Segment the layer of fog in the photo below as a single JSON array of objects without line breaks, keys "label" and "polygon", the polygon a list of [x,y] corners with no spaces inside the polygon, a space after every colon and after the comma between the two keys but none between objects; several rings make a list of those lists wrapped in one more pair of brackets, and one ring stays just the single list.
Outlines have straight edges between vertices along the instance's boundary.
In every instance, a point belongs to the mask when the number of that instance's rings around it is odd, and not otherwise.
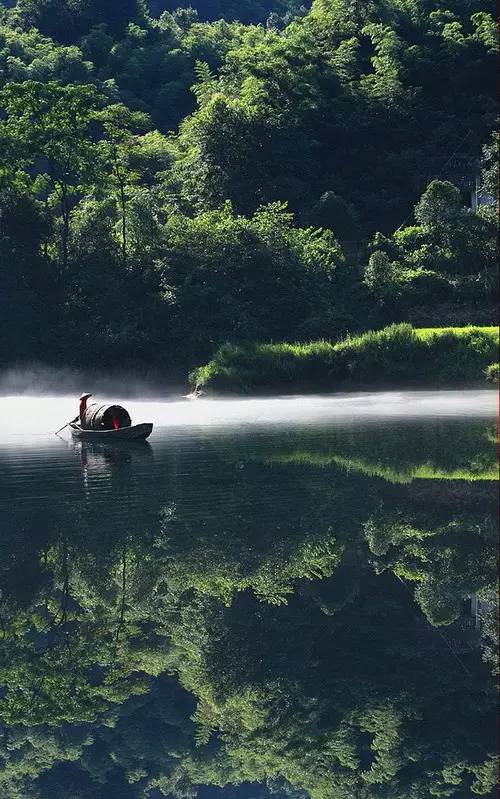
[{"label": "layer of fog", "polygon": [[181,389],[184,381],[182,375],[170,374],[167,378],[158,375],[157,371],[146,371],[142,374],[133,373],[118,369],[96,370],[89,371],[59,367],[52,367],[39,364],[29,366],[15,367],[4,370],[0,375],[0,398],[6,396],[39,396],[46,397],[80,395],[85,392],[98,392],[102,396],[111,397],[153,399],[163,398],[167,392],[171,392],[178,386],[177,394],[181,394]]},{"label": "layer of fog", "polygon": [[[100,394],[95,398],[100,401],[113,401],[123,403],[130,412],[133,422],[153,422],[156,428],[193,427],[226,427],[288,424],[293,425],[316,424],[331,424],[361,420],[450,417],[495,417],[497,410],[496,391],[480,390],[462,391],[417,391],[295,396],[269,398],[227,399],[178,399],[170,401],[150,401],[124,400],[123,396]],[[12,396],[0,397],[0,444],[15,439],[26,442],[33,438],[50,436],[67,421],[75,417],[78,411],[78,398],[76,394],[69,396]]]}]

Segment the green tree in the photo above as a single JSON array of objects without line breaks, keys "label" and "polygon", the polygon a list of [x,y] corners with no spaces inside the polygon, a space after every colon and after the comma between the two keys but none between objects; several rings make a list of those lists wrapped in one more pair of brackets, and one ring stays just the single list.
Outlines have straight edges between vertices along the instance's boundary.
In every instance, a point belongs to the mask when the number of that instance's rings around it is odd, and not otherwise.
[{"label": "green tree", "polygon": [[51,233],[49,221],[27,192],[11,188],[0,191],[0,358],[1,364],[8,364],[13,352],[30,353],[32,357],[43,357],[43,338],[46,346],[50,346],[54,341],[49,332],[55,285],[48,260],[43,255],[43,247]]},{"label": "green tree", "polygon": [[[326,332],[335,318],[335,294],[343,279],[343,256],[331,232],[296,228],[291,214],[279,203],[259,209],[250,219],[234,214],[228,203],[223,210],[202,214],[193,219],[180,215],[172,215],[165,225],[162,257],[157,264],[164,300],[170,305],[172,314],[172,335],[186,353],[207,352],[230,336],[237,339],[263,339],[299,336],[302,330]],[[190,318],[190,332],[186,332],[185,321]]]},{"label": "green tree", "polygon": [[453,223],[463,208],[462,199],[459,191],[451,182],[435,180],[431,182],[415,207],[415,220],[425,228],[432,230],[436,229],[440,230],[445,229]]},{"label": "green tree", "polygon": [[106,24],[112,30],[115,35],[121,33],[129,22],[141,18],[144,12],[144,7],[141,0],[126,0],[117,4],[109,3],[104,0],[18,0],[15,11],[15,17],[27,28],[36,27],[43,33],[63,43],[71,43],[76,41],[94,25],[99,24]]},{"label": "green tree", "polygon": [[67,270],[71,212],[76,197],[94,180],[99,180],[100,165],[92,131],[92,127],[99,100],[96,90],[91,86],[61,86],[53,82],[45,84],[29,81],[20,84],[10,83],[2,90],[0,97],[0,107],[4,109],[6,117],[1,123],[0,135],[11,144],[6,156],[9,160],[18,152],[30,166],[47,177],[47,202],[55,205],[61,212],[60,260],[63,273]]},{"label": "green tree", "polygon": [[310,221],[314,226],[331,229],[339,240],[354,240],[358,238],[360,233],[359,222],[354,208],[333,192],[325,192],[311,211]]},{"label": "green tree", "polygon": [[110,178],[112,187],[116,193],[120,214],[120,232],[122,259],[125,266],[127,258],[127,215],[128,195],[131,188],[140,180],[140,174],[133,170],[131,163],[131,154],[137,145],[138,137],[135,132],[143,130],[149,123],[148,115],[138,112],[133,113],[125,105],[110,105],[99,116],[104,132],[103,147],[105,160],[109,163],[111,170]]},{"label": "green tree", "polygon": [[496,242],[495,224],[489,211],[480,209],[476,212],[464,207],[459,189],[448,181],[435,180],[430,183],[415,207],[415,219],[419,224],[400,228],[390,238],[377,234],[371,245],[372,252],[364,272],[364,280],[371,293],[381,302],[392,308],[393,315],[414,306],[429,306],[432,301],[465,304],[479,301],[485,306],[490,300],[496,275]]}]

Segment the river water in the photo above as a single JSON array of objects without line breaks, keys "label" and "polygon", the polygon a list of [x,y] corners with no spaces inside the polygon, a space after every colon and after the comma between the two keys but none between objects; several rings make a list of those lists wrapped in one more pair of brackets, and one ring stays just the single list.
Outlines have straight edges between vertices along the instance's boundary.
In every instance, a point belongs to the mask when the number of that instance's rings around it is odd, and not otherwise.
[{"label": "river water", "polygon": [[0,796],[5,799],[418,799],[441,795],[461,799],[493,795],[495,781],[497,460],[495,393],[486,391],[420,392],[277,398],[125,403],[135,422],[152,421],[156,426],[148,443],[123,445],[81,443],[53,432],[77,412],[73,397],[0,397]]}]

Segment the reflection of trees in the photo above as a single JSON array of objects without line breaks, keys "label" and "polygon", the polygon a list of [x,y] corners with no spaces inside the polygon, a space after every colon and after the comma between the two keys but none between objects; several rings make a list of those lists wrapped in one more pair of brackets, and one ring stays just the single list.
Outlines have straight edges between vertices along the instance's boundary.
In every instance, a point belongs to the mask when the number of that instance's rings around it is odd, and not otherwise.
[{"label": "reflection of trees", "polygon": [[[6,689],[2,705],[2,716],[6,722],[30,724],[92,721],[106,710],[110,703],[121,703],[130,695],[148,690],[151,681],[146,676],[162,671],[164,663],[160,654],[142,650],[142,624],[147,623],[147,615],[131,603],[135,588],[132,584],[135,576],[132,561],[124,546],[121,558],[108,574],[96,574],[91,581],[85,573],[86,565],[64,540],[43,554],[44,582],[29,608],[16,608],[8,618],[5,610],[0,666],[0,678]],[[127,565],[131,574],[127,580]]]},{"label": "reflection of trees", "polygon": [[453,622],[461,615],[463,601],[489,586],[494,585],[496,577],[496,564],[495,545],[497,533],[493,516],[485,515],[482,519],[480,513],[468,518],[464,517],[428,529],[416,527],[408,515],[397,513],[370,517],[365,524],[365,532],[368,544],[375,557],[374,562],[375,568],[379,571],[389,568],[400,578],[411,581],[417,586],[415,596],[427,618],[434,624],[445,624]]},{"label": "reflection of trees", "polygon": [[216,621],[217,636],[205,634],[215,621],[205,614],[200,630],[191,630],[191,640],[204,641],[206,678],[198,667],[193,675],[187,663],[180,678],[190,686],[196,684],[200,702],[196,717],[208,740],[214,730],[223,740],[222,750],[209,760],[198,758],[187,765],[193,781],[205,782],[258,780],[278,772],[295,785],[307,789],[313,797],[349,797],[457,795],[468,796],[473,783],[478,790],[483,773],[489,768],[491,788],[494,773],[487,756],[494,725],[493,695],[476,654],[463,654],[459,663],[437,635],[424,637],[415,609],[403,587],[395,587],[392,579],[370,577],[365,581],[356,601],[339,614],[326,617],[319,608],[311,608],[309,597],[296,597],[285,607],[275,608],[263,615],[258,603],[250,595],[243,595]]},{"label": "reflection of trees", "polygon": [[[193,505],[189,497],[181,497],[177,503],[165,509],[162,515],[161,533],[155,545],[168,565],[168,583],[175,591],[192,588],[230,602],[235,592],[252,588],[257,595],[272,603],[281,603],[292,593],[295,580],[327,577],[333,573],[339,561],[342,548],[338,540],[338,530],[332,519],[333,500],[329,495],[317,496],[292,469],[270,470],[264,475],[261,469],[249,463],[236,486],[230,469],[233,496],[230,514],[221,503],[218,515],[212,516],[213,508]],[[238,490],[238,498],[233,497]]]},{"label": "reflection of trees", "polygon": [[[70,796],[93,797],[141,797],[145,778],[156,772],[164,774],[175,771],[181,758],[190,748],[194,733],[194,726],[189,717],[193,709],[194,701],[173,679],[163,676],[155,681],[148,693],[126,699],[122,704],[113,706],[103,716],[99,725],[76,725],[27,727],[23,726],[9,727],[4,733],[0,748],[3,767],[0,773],[0,789],[2,797],[25,799],[32,796],[66,799]],[[38,788],[34,788],[34,781],[39,775]]]},{"label": "reflection of trees", "polygon": [[45,727],[16,726],[18,727],[3,727],[0,748],[0,755],[2,766],[0,770],[0,795],[13,799],[22,799],[38,795],[33,789],[34,782],[44,771],[57,763],[64,763],[78,760],[84,747],[92,741],[90,731],[74,727],[68,727],[62,735],[58,729],[51,730]]},{"label": "reflection of trees", "polygon": [[[24,553],[18,553],[15,540],[3,542],[4,552],[17,551],[17,560],[4,559],[0,568],[1,606],[0,681],[3,685],[0,785],[6,797],[62,798],[65,784],[93,799],[110,795],[138,799],[155,786],[168,796],[196,796],[195,785],[267,781],[279,790],[307,791],[313,799],[388,799],[488,795],[495,778],[490,753],[495,702],[487,672],[476,647],[453,647],[441,631],[422,622],[445,625],[457,618],[467,597],[479,595],[490,609],[495,576],[494,495],[487,482],[441,481],[435,497],[432,479],[409,484],[349,473],[332,463],[319,470],[314,460],[332,445],[354,449],[354,430],[325,435],[300,433],[300,449],[310,457],[296,460],[297,438],[272,446],[265,440],[238,440],[233,447],[206,444],[211,467],[194,472],[177,468],[161,514],[156,503],[146,516],[146,526],[110,510],[99,517],[93,502],[61,507],[57,523],[23,539]],[[480,460],[479,427],[446,468],[468,467],[467,456]],[[113,463],[113,490],[125,498],[129,462]],[[363,458],[384,458],[377,435],[368,453],[369,432],[361,433],[359,449]],[[445,457],[427,439],[428,461],[444,466]],[[28,578],[18,580],[29,563]]]}]

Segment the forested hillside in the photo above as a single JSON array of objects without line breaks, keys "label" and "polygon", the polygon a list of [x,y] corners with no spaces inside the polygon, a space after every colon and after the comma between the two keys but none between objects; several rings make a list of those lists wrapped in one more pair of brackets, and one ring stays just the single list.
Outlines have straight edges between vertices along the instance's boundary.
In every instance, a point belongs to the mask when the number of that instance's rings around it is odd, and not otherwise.
[{"label": "forested hillside", "polygon": [[208,359],[223,342],[329,339],[393,322],[409,321],[419,325],[494,324],[496,241],[495,61],[497,44],[491,0],[314,0],[310,9],[295,0],[193,0],[190,8],[176,8],[178,1],[20,0],[0,4],[0,366],[25,361],[190,368]]}]

